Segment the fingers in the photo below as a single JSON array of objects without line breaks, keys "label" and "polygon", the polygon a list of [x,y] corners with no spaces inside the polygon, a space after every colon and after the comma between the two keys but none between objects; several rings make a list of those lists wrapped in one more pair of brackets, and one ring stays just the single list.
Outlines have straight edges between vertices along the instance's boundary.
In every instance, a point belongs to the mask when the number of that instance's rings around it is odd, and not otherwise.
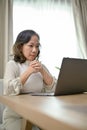
[{"label": "fingers", "polygon": [[33,61],[29,64],[35,69],[37,70],[35,71],[40,71],[42,69],[42,65],[41,62],[34,60],[36,61]]}]

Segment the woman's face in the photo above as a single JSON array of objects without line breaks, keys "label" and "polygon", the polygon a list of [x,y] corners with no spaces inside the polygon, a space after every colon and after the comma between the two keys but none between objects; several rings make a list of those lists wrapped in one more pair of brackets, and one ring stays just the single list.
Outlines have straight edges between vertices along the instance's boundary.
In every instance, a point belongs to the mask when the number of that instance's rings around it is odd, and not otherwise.
[{"label": "woman's face", "polygon": [[22,48],[22,52],[26,59],[30,61],[33,61],[37,56],[39,49],[39,44],[40,46],[39,41],[39,40],[37,36],[35,35],[33,36],[32,36],[30,41],[28,43],[24,44]]}]

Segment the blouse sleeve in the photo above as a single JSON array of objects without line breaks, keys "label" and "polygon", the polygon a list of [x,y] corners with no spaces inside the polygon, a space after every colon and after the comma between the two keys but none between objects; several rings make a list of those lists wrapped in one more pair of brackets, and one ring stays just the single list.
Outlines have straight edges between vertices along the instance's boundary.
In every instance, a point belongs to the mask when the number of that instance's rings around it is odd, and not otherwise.
[{"label": "blouse sleeve", "polygon": [[48,73],[50,75],[53,77],[53,81],[51,85],[46,85],[44,82],[44,89],[41,91],[50,92],[54,92],[55,90],[56,85],[57,81],[57,79],[53,76],[51,74],[47,68],[45,68],[47,67],[43,65],[44,68]]},{"label": "blouse sleeve", "polygon": [[20,82],[19,71],[18,64],[17,63],[13,61],[9,61],[6,66],[4,77],[4,95],[10,95],[8,96],[13,95],[18,95],[19,94],[22,87],[23,87],[21,81]]}]

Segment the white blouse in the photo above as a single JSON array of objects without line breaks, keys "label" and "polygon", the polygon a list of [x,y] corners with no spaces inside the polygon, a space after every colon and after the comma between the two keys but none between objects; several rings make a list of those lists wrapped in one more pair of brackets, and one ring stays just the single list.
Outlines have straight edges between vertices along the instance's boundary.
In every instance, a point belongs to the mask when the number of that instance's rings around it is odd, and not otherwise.
[{"label": "white blouse", "polygon": [[[56,82],[56,80],[54,76],[53,79],[54,79],[52,84],[49,86],[44,83],[43,78],[43,77],[40,72],[35,73],[31,74],[24,85],[23,86],[20,79],[20,75],[27,69],[29,65],[29,61],[25,61],[27,62],[21,64],[14,61],[15,60],[11,60],[7,63],[4,77],[4,94],[7,95],[17,95],[21,93],[28,92],[41,92],[42,90],[53,91],[55,90]],[[52,75],[50,73],[44,65],[43,64],[44,69],[50,74],[48,75]]]}]

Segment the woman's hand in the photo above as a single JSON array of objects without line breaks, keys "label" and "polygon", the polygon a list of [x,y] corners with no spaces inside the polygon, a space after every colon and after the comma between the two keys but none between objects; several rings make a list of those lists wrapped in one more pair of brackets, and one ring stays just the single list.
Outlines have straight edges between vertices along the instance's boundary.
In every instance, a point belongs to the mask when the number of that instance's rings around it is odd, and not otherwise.
[{"label": "woman's hand", "polygon": [[44,82],[48,85],[51,85],[53,81],[53,77],[50,75],[49,74],[43,67],[41,63],[42,62],[36,61],[32,61],[30,64],[30,65],[34,70],[34,72],[40,72],[42,74]]},{"label": "woman's hand", "polygon": [[33,60],[35,61],[31,61],[31,63],[30,63],[28,68],[27,69],[20,77],[22,84],[24,84],[28,78],[32,73],[41,72],[43,68],[42,67],[41,63],[39,61]]},{"label": "woman's hand", "polygon": [[32,73],[40,72],[42,74],[44,82],[48,85],[51,85],[53,81],[53,77],[50,75],[48,73],[43,67],[41,63],[42,62],[40,62],[36,60],[35,60],[33,61],[32,61],[29,65],[28,69],[20,76],[22,84],[24,84],[28,78]]},{"label": "woman's hand", "polygon": [[37,72],[42,72],[43,68],[41,62],[40,62],[36,60],[34,61],[32,61],[29,66],[32,68],[34,73]]}]

